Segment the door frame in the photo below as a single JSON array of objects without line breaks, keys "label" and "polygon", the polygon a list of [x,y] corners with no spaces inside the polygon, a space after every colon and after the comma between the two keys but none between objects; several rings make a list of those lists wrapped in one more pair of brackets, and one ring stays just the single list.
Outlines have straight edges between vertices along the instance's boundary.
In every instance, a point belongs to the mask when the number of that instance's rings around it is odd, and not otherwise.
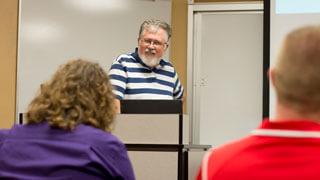
[{"label": "door frame", "polygon": [[[200,56],[201,44],[196,35],[199,35],[199,33],[195,27],[201,27],[201,17],[198,13],[219,12],[245,12],[260,11],[263,13],[263,1],[258,2],[241,2],[233,3],[235,2],[227,3],[188,3],[188,21],[187,44],[187,92],[188,90],[187,99],[187,112],[190,118],[189,125],[190,138],[189,143],[192,144],[199,144],[199,119],[200,115],[198,110],[196,109],[200,108],[198,99],[200,95],[197,91],[197,87],[201,81],[199,78],[200,64],[197,60]],[[264,98],[263,100],[263,106],[265,106]],[[194,20],[198,17],[197,21]],[[269,106],[268,102],[266,106]],[[265,91],[265,89],[262,90]],[[265,114],[265,112],[262,113]]]}]

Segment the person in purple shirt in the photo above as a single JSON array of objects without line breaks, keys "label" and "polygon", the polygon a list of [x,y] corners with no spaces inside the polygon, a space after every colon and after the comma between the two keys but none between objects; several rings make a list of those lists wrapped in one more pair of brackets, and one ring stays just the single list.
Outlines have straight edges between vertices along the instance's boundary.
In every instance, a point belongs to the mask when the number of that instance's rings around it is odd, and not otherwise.
[{"label": "person in purple shirt", "polygon": [[127,153],[126,148],[122,142],[110,133],[113,127],[113,123],[116,112],[114,102],[114,97],[108,76],[98,64],[79,59],[73,60],[60,67],[51,80],[41,85],[40,91],[36,97],[32,100],[25,115],[25,125],[14,125],[10,130],[0,130],[0,179],[52,179],[56,180],[65,179],[116,179],[131,180],[135,179],[133,169]]}]

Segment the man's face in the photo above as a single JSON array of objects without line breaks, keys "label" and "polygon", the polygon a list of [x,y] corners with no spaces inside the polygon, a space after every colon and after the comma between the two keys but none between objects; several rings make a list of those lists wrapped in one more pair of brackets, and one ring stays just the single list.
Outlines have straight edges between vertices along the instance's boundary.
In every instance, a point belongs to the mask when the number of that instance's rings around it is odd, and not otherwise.
[{"label": "man's face", "polygon": [[158,65],[160,61],[168,46],[167,41],[168,38],[166,33],[164,29],[159,28],[157,29],[148,29],[150,30],[145,29],[142,33],[138,40],[138,52],[139,56],[144,63],[148,66],[152,68]]}]

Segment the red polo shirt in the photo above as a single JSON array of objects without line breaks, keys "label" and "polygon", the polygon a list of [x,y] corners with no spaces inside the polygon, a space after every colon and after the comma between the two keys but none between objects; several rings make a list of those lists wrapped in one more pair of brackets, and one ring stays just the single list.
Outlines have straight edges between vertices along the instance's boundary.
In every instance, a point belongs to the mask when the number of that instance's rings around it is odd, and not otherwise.
[{"label": "red polo shirt", "polygon": [[297,120],[293,121],[288,120],[283,122],[270,122],[266,118],[258,129],[254,130],[250,136],[214,149],[214,148],[205,155],[197,179],[220,180],[307,180],[320,180],[320,124],[306,120]]}]

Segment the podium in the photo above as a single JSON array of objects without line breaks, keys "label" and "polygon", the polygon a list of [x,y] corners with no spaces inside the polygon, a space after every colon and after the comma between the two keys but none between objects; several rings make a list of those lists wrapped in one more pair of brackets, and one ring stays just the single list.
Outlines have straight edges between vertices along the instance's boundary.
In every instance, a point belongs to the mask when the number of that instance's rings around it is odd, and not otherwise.
[{"label": "podium", "polygon": [[151,179],[156,180],[179,180],[194,179],[202,158],[206,150],[212,146],[206,145],[195,145],[189,144],[189,120],[188,116],[183,114],[183,110],[182,101],[178,100],[121,100],[121,114],[117,115],[115,123],[115,129],[113,133],[126,145],[130,159],[132,163],[135,173],[137,179],[142,180],[147,180]]}]

